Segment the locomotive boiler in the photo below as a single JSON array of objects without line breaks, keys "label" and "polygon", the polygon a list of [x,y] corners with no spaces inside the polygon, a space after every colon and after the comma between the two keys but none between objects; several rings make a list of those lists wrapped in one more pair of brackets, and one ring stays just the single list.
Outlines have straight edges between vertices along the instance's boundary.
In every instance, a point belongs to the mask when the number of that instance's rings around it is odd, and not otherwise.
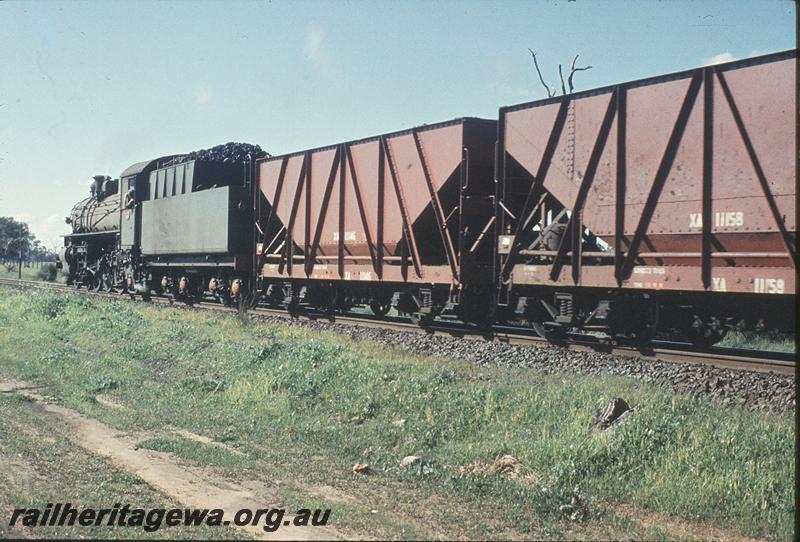
[{"label": "locomotive boiler", "polygon": [[107,260],[116,248],[119,231],[120,199],[118,195],[120,180],[97,174],[90,183],[90,196],[81,201],[74,206],[66,220],[72,229],[72,233],[65,237],[65,243],[58,256],[58,265],[65,267],[68,273],[68,283],[84,284],[96,288],[101,286],[102,276],[101,267],[105,268]]}]

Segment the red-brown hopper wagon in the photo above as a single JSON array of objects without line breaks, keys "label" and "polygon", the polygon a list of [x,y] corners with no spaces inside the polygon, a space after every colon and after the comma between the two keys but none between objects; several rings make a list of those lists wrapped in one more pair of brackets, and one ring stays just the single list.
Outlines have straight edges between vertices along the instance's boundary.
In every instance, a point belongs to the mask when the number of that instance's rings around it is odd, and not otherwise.
[{"label": "red-brown hopper wagon", "polygon": [[296,309],[303,305],[321,310],[346,310],[355,305],[368,304],[376,314],[384,315],[391,306],[422,321],[429,321],[438,314],[450,313],[472,322],[486,318],[495,282],[493,278],[494,205],[493,154],[497,121],[467,118],[265,159],[258,162],[258,215],[257,274],[268,298]]},{"label": "red-brown hopper wagon", "polygon": [[731,326],[793,328],[796,261],[796,51],[787,51],[500,109],[499,125],[500,164],[498,174],[498,274],[500,303],[528,318],[544,336],[557,335],[572,327],[607,329],[616,335],[645,338],[661,327],[680,327],[693,342],[707,344],[718,341]]}]

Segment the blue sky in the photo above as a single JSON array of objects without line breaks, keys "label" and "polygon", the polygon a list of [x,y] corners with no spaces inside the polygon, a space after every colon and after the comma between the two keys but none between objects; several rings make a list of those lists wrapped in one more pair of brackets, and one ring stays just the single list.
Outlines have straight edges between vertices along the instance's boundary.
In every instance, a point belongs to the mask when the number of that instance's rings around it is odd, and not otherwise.
[{"label": "blue sky", "polygon": [[621,2],[441,1],[188,2],[98,1],[85,2],[13,1],[0,3],[0,216],[11,215],[27,221],[46,245],[61,244],[58,235],[68,231],[62,220],[73,204],[87,194],[88,178],[99,173],[116,177],[129,164],[160,155],[194,150],[233,140],[260,144],[266,151],[277,154],[463,116],[496,117],[498,107],[544,98],[527,49],[534,49],[550,86],[557,84],[557,64],[580,52],[579,64],[591,64],[595,68],[575,75],[578,90],[690,68],[712,62],[796,47],[795,3],[778,1]]}]

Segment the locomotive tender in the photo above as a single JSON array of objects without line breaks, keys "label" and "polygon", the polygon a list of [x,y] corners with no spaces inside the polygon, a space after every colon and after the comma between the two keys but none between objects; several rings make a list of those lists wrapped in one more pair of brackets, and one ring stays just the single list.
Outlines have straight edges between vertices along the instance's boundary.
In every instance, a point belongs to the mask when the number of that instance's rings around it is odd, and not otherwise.
[{"label": "locomotive tender", "polygon": [[61,255],[73,284],[146,296],[154,293],[189,299],[211,294],[224,303],[240,301],[245,290],[256,300],[286,307],[291,313],[309,307],[334,314],[364,304],[381,317],[392,308],[424,326],[442,316],[482,325],[505,320],[526,321],[543,337],[558,339],[571,329],[602,330],[617,338],[643,343],[660,330],[678,330],[697,345],[713,345],[732,327],[793,330],[795,314],[796,226],[796,51],[788,51],[501,108],[498,120],[465,118],[280,156],[242,155],[224,161],[171,156],[130,166],[117,180],[95,176],[91,197],[77,204],[68,220],[73,227]]}]

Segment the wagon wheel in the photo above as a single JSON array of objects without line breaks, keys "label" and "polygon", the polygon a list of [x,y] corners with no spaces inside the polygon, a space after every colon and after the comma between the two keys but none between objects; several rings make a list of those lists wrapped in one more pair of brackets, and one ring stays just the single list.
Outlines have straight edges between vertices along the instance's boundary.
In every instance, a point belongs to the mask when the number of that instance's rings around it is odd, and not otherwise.
[{"label": "wagon wheel", "polygon": [[432,311],[424,313],[420,312],[415,312],[410,314],[410,319],[412,323],[421,327],[426,327],[432,324],[439,312],[435,310],[430,310]]},{"label": "wagon wheel", "polygon": [[275,285],[265,284],[263,286],[263,290],[261,296],[264,302],[268,307],[273,308],[279,308],[282,303],[282,299],[280,296],[280,291]]},{"label": "wagon wheel", "polygon": [[337,314],[343,314],[348,310],[339,302],[338,291],[333,287],[309,290],[306,295],[305,302],[312,313],[318,313],[319,317],[326,318],[333,323]]},{"label": "wagon wheel", "polygon": [[384,300],[378,299],[373,298],[369,304],[371,311],[372,309],[373,314],[379,317],[384,317],[388,313],[391,308],[391,303]]},{"label": "wagon wheel", "polygon": [[545,322],[539,321],[531,321],[530,324],[538,336],[550,342],[562,342],[565,341],[567,329],[560,325],[554,325],[548,326]]},{"label": "wagon wheel", "polygon": [[635,346],[641,346],[650,342],[655,335],[655,329],[648,326],[648,327],[633,329],[628,329],[612,332],[613,339],[617,344]]},{"label": "wagon wheel", "polygon": [[471,324],[482,330],[488,329],[491,325],[495,323],[497,315],[497,300],[496,295],[492,292],[474,290],[463,293],[461,301],[456,308],[456,314],[459,319],[466,324]]},{"label": "wagon wheel", "polygon": [[710,317],[703,319],[698,314],[693,314],[691,322],[684,330],[688,340],[695,346],[701,348],[708,348],[721,341],[727,333],[727,329],[717,317]]},{"label": "wagon wheel", "polygon": [[655,337],[658,324],[658,305],[654,303],[652,306],[642,307],[642,311],[633,314],[623,322],[613,322],[609,329],[609,333],[615,341],[621,344],[628,344],[634,346],[639,346],[647,344]]},{"label": "wagon wheel", "polygon": [[495,309],[495,322],[500,325],[508,325],[509,321],[513,319],[514,315],[512,310],[507,306],[501,306],[497,305]]},{"label": "wagon wheel", "polygon": [[351,301],[347,300],[337,300],[334,306],[335,310],[335,314],[344,315],[350,312],[354,305]]},{"label": "wagon wheel", "polygon": [[658,328],[659,313],[658,300],[649,293],[636,296],[630,295],[622,295],[612,300],[609,306],[611,310],[608,314],[608,327],[607,332],[614,343],[635,346],[641,346],[650,342],[655,335]]},{"label": "wagon wheel", "polygon": [[300,306],[298,302],[293,298],[286,306],[287,313],[293,318],[299,317],[300,313]]},{"label": "wagon wheel", "polygon": [[557,343],[565,340],[568,328],[561,324],[554,322],[553,318],[547,309],[546,309],[542,300],[538,300],[530,304],[525,313],[525,317],[538,336],[548,341]]}]

